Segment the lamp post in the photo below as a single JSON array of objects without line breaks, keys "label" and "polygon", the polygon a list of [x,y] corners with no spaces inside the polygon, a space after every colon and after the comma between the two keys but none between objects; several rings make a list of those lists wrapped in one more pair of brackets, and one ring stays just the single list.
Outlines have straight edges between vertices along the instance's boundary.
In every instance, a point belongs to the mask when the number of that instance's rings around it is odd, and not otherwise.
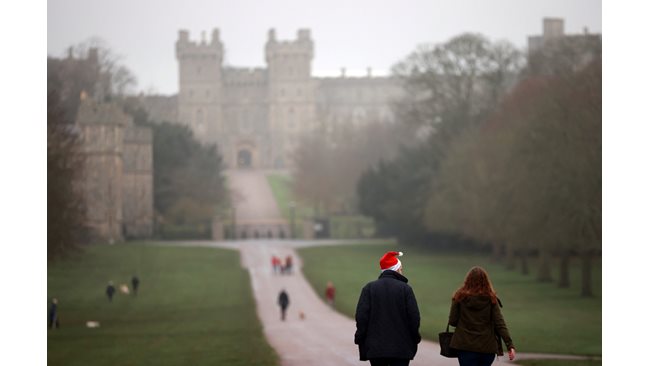
[{"label": "lamp post", "polygon": [[290,210],[290,229],[291,239],[295,239],[295,210],[296,204],[293,200],[288,203]]}]

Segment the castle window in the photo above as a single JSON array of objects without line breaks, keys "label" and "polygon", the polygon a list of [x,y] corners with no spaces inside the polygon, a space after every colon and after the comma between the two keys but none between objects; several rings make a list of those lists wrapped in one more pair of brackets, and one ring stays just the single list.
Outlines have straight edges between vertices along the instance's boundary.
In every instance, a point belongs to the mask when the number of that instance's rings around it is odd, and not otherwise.
[{"label": "castle window", "polygon": [[295,125],[295,115],[293,107],[290,107],[288,110],[288,122],[287,124],[290,129],[293,129]]},{"label": "castle window", "polygon": [[198,109],[196,115],[196,123],[197,127],[202,128],[203,126],[204,121],[204,117],[202,109]]}]

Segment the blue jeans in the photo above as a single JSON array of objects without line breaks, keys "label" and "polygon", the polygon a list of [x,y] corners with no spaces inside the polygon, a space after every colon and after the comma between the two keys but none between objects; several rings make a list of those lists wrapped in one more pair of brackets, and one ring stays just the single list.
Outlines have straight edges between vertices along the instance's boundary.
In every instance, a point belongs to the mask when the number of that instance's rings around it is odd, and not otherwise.
[{"label": "blue jeans", "polygon": [[458,358],[460,366],[490,366],[495,358],[495,354],[489,353],[483,353],[467,351],[458,351],[459,356]]}]

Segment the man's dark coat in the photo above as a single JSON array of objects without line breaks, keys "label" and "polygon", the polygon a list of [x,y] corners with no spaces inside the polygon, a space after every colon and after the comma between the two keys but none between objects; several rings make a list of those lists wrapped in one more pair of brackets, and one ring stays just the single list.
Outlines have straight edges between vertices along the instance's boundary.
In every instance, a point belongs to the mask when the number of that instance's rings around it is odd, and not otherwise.
[{"label": "man's dark coat", "polygon": [[417,351],[417,346],[421,339],[419,332],[420,316],[416,299],[412,289],[407,283],[408,279],[395,271],[386,270],[374,281],[367,284],[362,290],[358,303],[355,316],[356,322],[355,344],[359,345],[360,361],[377,358],[388,358],[413,359]]},{"label": "man's dark coat", "polygon": [[289,299],[287,293],[284,291],[282,291],[279,296],[278,299],[278,304],[283,308],[287,308],[289,304]]}]

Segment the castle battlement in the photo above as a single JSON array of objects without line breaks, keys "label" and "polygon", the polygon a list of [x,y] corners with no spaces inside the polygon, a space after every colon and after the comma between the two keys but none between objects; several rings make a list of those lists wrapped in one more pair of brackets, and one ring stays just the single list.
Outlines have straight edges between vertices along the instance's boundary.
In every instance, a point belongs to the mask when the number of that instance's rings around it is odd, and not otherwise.
[{"label": "castle battlement", "polygon": [[267,75],[266,69],[260,68],[224,68],[223,73],[223,81],[225,85],[253,85],[266,84],[268,80]]},{"label": "castle battlement", "polygon": [[198,42],[190,41],[190,33],[186,30],[179,30],[179,37],[176,43],[176,55],[178,59],[186,57],[207,56],[212,56],[221,60],[223,53],[223,45],[220,39],[219,31],[216,27],[212,32],[212,37],[209,43],[205,36],[205,32],[202,32],[202,39]]},{"label": "castle battlement", "polygon": [[311,38],[309,29],[299,29],[297,32],[297,38],[294,40],[288,40],[278,41],[276,38],[276,34],[274,29],[269,29],[268,38],[265,49],[266,53],[266,61],[270,63],[272,58],[291,56],[308,56],[310,60],[313,58],[313,42]]}]

